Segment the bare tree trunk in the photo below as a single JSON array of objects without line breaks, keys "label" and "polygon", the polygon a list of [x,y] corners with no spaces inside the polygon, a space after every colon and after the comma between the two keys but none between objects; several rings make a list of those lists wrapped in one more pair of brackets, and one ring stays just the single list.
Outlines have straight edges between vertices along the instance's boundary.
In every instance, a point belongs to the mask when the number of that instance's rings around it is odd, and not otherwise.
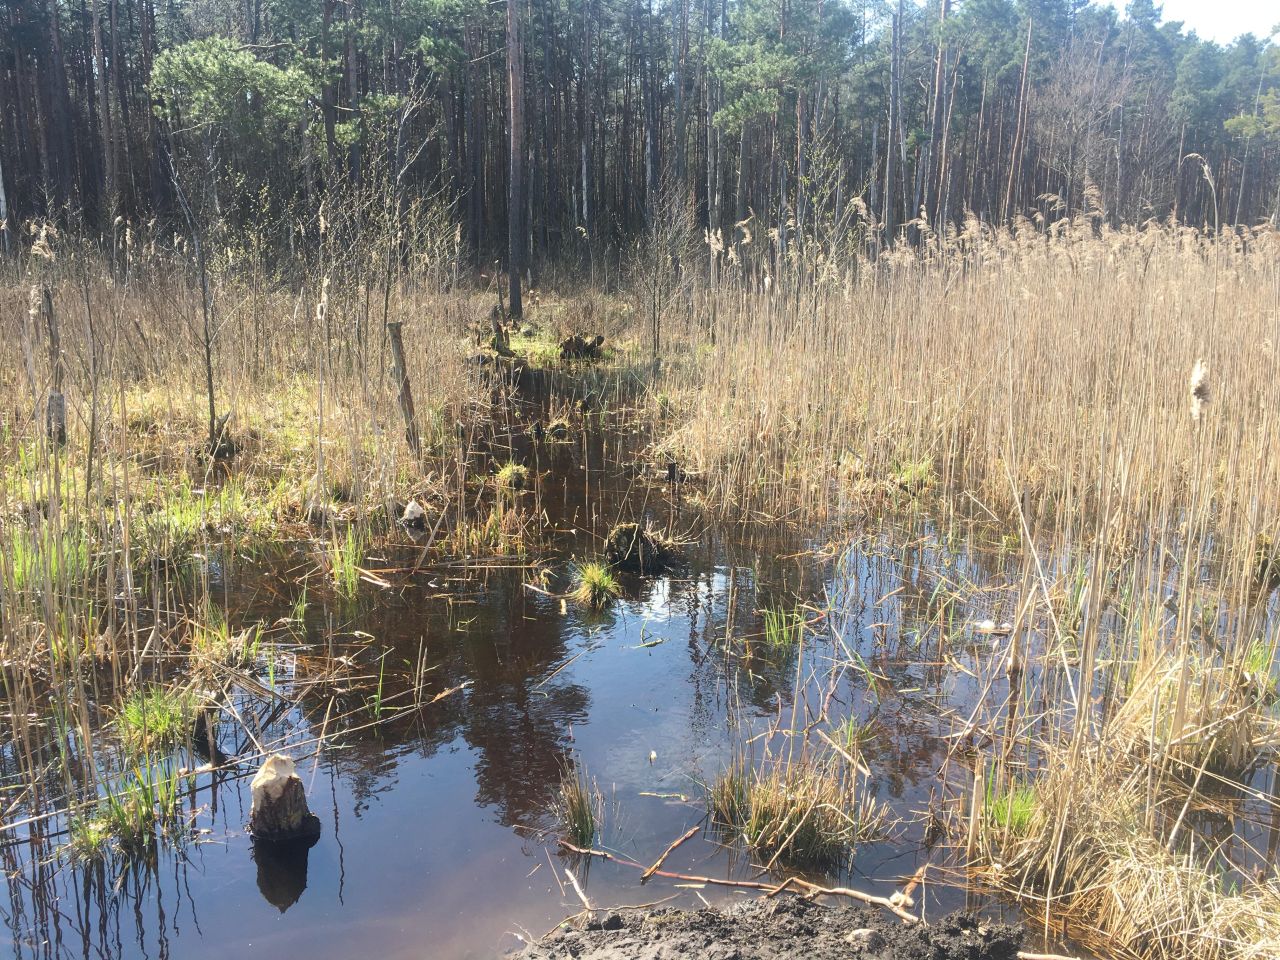
[{"label": "bare tree trunk", "polygon": [[100,0],[94,0],[92,10],[93,48],[97,81],[99,131],[102,144],[104,169],[104,212],[109,222],[114,214],[116,199],[116,171],[111,118],[108,76],[103,43]]},{"label": "bare tree trunk", "polygon": [[508,0],[506,28],[509,106],[509,142],[508,217],[508,253],[509,315],[516,318],[522,316],[521,284],[524,244],[523,213],[525,206],[524,175],[524,56],[522,30],[523,11],[521,7],[523,0]]},{"label": "bare tree trunk", "polygon": [[46,286],[41,288],[41,305],[46,325],[51,376],[51,385],[46,405],[46,433],[50,442],[60,445],[66,443],[66,404],[63,392],[64,362],[58,326],[50,289]]},{"label": "bare tree trunk", "polygon": [[944,166],[943,143],[943,113],[946,64],[946,49],[944,41],[945,24],[949,12],[950,0],[942,0],[938,28],[939,33],[937,42],[930,137],[929,144],[930,163],[926,172],[925,195],[925,205],[935,229],[941,229],[938,222],[941,191],[941,172]]},{"label": "bare tree trunk", "polygon": [[396,384],[399,402],[405,423],[406,439],[415,457],[421,459],[420,436],[407,368],[402,337],[401,322],[388,320],[385,324],[391,347],[393,376]]},{"label": "bare tree trunk", "polygon": [[688,55],[688,16],[689,0],[680,0],[678,18],[673,33],[674,85],[675,107],[675,133],[674,152],[675,173],[679,182],[683,185],[686,172],[686,135],[687,111],[685,91],[686,77],[686,63]]},{"label": "bare tree trunk", "polygon": [[1033,20],[1029,19],[1027,29],[1021,78],[1017,122],[1013,147],[1010,159],[1010,167],[1002,219],[1006,221],[1012,216],[1015,183],[1021,163],[1027,105],[1027,89],[1029,54],[1033,25]]},{"label": "bare tree trunk", "polygon": [[899,0],[897,12],[894,16],[892,26],[889,112],[886,136],[886,157],[885,184],[882,217],[886,241],[892,243],[895,235],[894,172],[895,132],[900,124],[899,117],[900,108],[899,99],[899,66],[902,18],[903,14],[903,0]]},{"label": "bare tree trunk", "polygon": [[10,252],[10,246],[9,215],[7,194],[4,181],[3,156],[3,146],[0,142],[0,241],[3,247],[3,253],[7,256]]}]

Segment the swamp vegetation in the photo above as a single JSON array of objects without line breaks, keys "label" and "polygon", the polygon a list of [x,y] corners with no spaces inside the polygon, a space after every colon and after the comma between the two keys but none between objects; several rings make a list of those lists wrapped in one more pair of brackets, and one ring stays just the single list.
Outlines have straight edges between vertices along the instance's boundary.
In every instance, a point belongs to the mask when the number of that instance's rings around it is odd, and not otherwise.
[{"label": "swamp vegetation", "polygon": [[[221,955],[229,945],[281,937],[309,956],[349,956],[374,923],[385,955],[491,956],[551,930],[566,913],[666,901],[690,906],[758,891],[877,904],[906,923],[964,906],[1023,920],[1045,951],[1157,960],[1259,960],[1280,955],[1280,797],[1277,793],[1280,238],[1270,229],[1215,234],[1170,226],[1115,230],[1087,216],[1046,229],[967,224],[919,245],[837,258],[817,245],[766,287],[741,265],[757,254],[746,237],[727,251],[718,281],[674,271],[660,284],[530,289],[518,321],[493,312],[496,291],[426,255],[385,266],[382,241],[345,250],[319,281],[288,284],[251,268],[195,274],[179,249],[136,236],[113,263],[47,224],[5,281],[0,595],[5,721],[0,763],[7,898],[0,910],[17,956]],[[247,838],[248,782],[267,755],[294,759],[324,833],[311,850],[276,852]],[[562,359],[556,344],[600,331],[601,356]],[[677,219],[648,242],[678,252],[699,242]]]}]

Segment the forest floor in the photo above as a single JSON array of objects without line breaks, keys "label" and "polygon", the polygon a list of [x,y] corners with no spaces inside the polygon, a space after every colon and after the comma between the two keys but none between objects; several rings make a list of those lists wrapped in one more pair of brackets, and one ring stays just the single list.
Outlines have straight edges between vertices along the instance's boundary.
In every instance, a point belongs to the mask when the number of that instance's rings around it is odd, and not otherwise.
[{"label": "forest floor", "polygon": [[846,960],[853,957],[869,960],[1015,960],[1024,937],[1019,928],[1004,924],[985,924],[966,914],[956,914],[931,924],[906,925],[873,910],[853,907],[828,908],[802,899],[749,901],[721,910],[684,911],[668,908],[626,912],[602,912],[582,929],[561,929],[518,955],[523,960],[710,960]]}]

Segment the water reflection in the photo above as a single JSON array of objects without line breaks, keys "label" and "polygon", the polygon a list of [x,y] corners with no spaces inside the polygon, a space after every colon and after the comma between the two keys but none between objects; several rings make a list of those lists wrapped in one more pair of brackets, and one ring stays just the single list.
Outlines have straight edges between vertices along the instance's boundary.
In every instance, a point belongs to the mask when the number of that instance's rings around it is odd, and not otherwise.
[{"label": "water reflection", "polygon": [[300,899],[307,886],[307,876],[309,851],[319,840],[315,838],[284,844],[254,843],[251,848],[252,856],[257,868],[257,886],[264,899],[283,914]]}]

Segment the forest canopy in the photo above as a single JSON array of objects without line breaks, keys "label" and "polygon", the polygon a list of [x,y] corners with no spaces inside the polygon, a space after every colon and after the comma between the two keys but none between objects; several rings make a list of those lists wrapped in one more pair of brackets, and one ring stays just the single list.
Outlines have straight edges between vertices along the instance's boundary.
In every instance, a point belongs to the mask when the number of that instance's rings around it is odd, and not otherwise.
[{"label": "forest canopy", "polygon": [[0,43],[0,158],[7,245],[20,222],[47,216],[99,235],[120,221],[178,220],[181,188],[219,226],[281,244],[320,236],[325,200],[360,193],[445,204],[477,263],[506,250],[509,214],[515,204],[517,243],[534,260],[588,243],[620,243],[649,223],[659,202],[683,204],[709,236],[753,217],[784,236],[820,216],[841,216],[852,203],[884,238],[960,222],[969,215],[994,224],[1028,216],[1046,222],[1084,212],[1119,224],[1171,218],[1194,227],[1274,221],[1280,212],[1280,46],[1247,34],[1224,47],[1164,20],[1153,0],[1132,0],[1125,13],[1079,0],[518,0],[498,4],[475,0],[8,0]]}]

